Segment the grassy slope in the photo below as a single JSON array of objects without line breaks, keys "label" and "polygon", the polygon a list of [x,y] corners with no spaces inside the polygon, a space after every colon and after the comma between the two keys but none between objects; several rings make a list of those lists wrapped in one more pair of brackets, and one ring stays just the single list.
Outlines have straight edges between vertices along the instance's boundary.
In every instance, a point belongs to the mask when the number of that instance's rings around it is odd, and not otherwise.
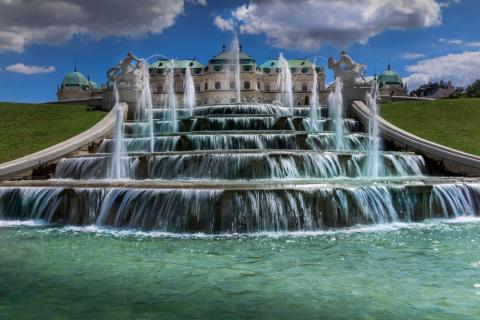
[{"label": "grassy slope", "polygon": [[89,128],[105,116],[106,113],[101,111],[90,111],[88,107],[84,106],[54,105],[21,104],[13,103],[4,103],[0,102],[0,163],[30,154],[63,141]]},{"label": "grassy slope", "polygon": [[454,99],[450,100],[394,102],[381,105],[381,115],[387,120],[397,126],[418,136],[449,147],[473,154],[480,155],[480,99]]}]

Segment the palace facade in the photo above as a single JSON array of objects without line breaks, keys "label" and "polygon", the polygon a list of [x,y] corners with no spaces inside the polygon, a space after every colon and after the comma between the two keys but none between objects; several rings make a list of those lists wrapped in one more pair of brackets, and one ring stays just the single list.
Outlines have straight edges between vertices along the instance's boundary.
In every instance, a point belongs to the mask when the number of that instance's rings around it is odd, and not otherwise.
[{"label": "palace facade", "polygon": [[[185,76],[186,70],[190,68],[195,87],[197,105],[204,105],[236,102],[236,83],[235,79],[236,61],[234,52],[226,50],[224,46],[222,51],[216,55],[205,65],[194,59],[178,59],[173,61],[174,75],[174,87],[178,103],[183,105]],[[274,103],[279,97],[280,93],[277,83],[277,78],[280,71],[278,59],[270,59],[260,65],[248,54],[241,49],[239,53],[241,97],[242,102]],[[315,72],[317,76],[317,83],[320,103],[325,104],[328,94],[325,88],[325,73],[323,67],[316,66],[307,59],[290,59],[288,62],[292,75],[294,105],[306,106],[311,104],[311,95]],[[172,62],[166,59],[160,59],[150,65],[151,90],[153,94],[154,104],[163,105],[167,99],[167,74]]]}]

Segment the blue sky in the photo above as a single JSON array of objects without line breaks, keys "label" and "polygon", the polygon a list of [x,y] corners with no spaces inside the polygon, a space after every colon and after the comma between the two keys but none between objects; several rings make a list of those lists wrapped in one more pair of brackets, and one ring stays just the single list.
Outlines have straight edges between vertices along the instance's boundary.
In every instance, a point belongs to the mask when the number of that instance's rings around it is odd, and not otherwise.
[{"label": "blue sky", "polygon": [[[139,0],[135,1],[91,0],[66,0],[38,1],[40,6],[22,6],[26,0],[0,0],[0,101],[42,102],[55,99],[56,87],[75,64],[80,71],[98,83],[105,82],[105,72],[130,51],[141,57],[147,57],[158,53],[174,58],[196,58],[204,63],[221,50],[222,43],[230,43],[233,34],[226,29],[236,29],[244,49],[256,59],[258,64],[283,52],[288,58],[311,57],[316,55],[337,57],[340,50],[345,49],[357,61],[368,65],[367,75],[382,72],[388,63],[412,84],[417,85],[424,81],[444,79],[463,86],[480,76],[480,2],[473,0],[438,1],[430,0],[385,0],[380,6],[376,0],[361,0],[354,4],[348,1],[320,1],[315,2],[278,0],[255,1],[187,0]],[[115,8],[119,1],[123,3],[113,17],[105,18],[107,8]],[[134,4],[145,5],[133,12]],[[331,81],[332,75],[327,69],[327,82]],[[26,19],[14,18],[17,12]],[[32,13],[24,12],[32,7]]]}]

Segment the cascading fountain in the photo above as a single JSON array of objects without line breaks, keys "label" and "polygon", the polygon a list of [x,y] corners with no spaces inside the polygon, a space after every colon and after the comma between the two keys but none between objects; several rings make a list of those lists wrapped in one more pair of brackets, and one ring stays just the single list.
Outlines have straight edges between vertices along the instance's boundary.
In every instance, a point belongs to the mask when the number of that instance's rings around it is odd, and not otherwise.
[{"label": "cascading fountain", "polygon": [[[34,182],[12,182],[0,185],[0,219],[40,219],[48,222],[75,225],[95,224],[100,226],[137,228],[177,233],[218,233],[319,230],[365,224],[397,222],[480,214],[480,184],[478,179],[440,177],[428,177],[424,157],[408,152],[381,151],[374,143],[379,134],[374,116],[368,133],[359,132],[358,120],[343,118],[342,82],[337,78],[334,91],[329,96],[330,118],[323,119],[324,131],[305,131],[312,119],[308,112],[292,114],[291,79],[287,62],[281,55],[279,88],[285,93],[285,107],[266,104],[221,104],[196,107],[191,115],[177,108],[174,86],[175,61],[169,61],[166,77],[168,94],[164,108],[155,108],[153,147],[150,134],[139,134],[134,130],[145,125],[145,117],[123,123],[124,115],[116,89],[116,131],[113,139],[105,138],[95,154],[66,157],[57,164],[53,179]],[[144,85],[139,105],[148,114],[151,106],[149,85]],[[368,99],[372,115],[376,114],[375,89]],[[169,124],[173,130],[165,130],[164,114],[170,115]],[[381,168],[368,170],[369,179],[365,179],[366,168]],[[104,179],[121,180],[112,183]],[[144,67],[142,78],[147,79]]]},{"label": "cascading fountain", "polygon": [[343,119],[343,95],[342,97],[343,84],[340,78],[336,78],[334,91],[330,92],[328,98],[329,115],[331,119],[332,123],[332,130],[335,135],[335,142],[336,150],[344,150],[345,146],[344,127],[342,119]]},{"label": "cascading fountain", "polygon": [[177,101],[175,93],[175,82],[174,78],[175,70],[175,62],[172,58],[168,66],[167,77],[167,108],[169,112],[171,127],[172,132],[178,132],[177,113]]},{"label": "cascading fountain", "polygon": [[289,111],[290,111],[290,115],[293,115],[293,99],[292,76],[288,61],[284,58],[283,53],[280,53],[279,58],[278,66],[280,70],[277,79],[277,87],[280,92],[280,100],[284,106],[288,107]]},{"label": "cascading fountain", "polygon": [[193,117],[193,108],[195,107],[196,99],[195,85],[193,79],[191,72],[191,70],[189,66],[188,65],[185,72],[184,89],[184,104],[188,109],[189,115]]},{"label": "cascading fountain", "polygon": [[240,67],[241,69],[240,62],[240,46],[238,38],[236,34],[235,33],[232,43],[232,51],[234,56],[235,68],[235,77],[236,97],[237,103],[241,103],[241,72]]},{"label": "cascading fountain", "polygon": [[125,142],[123,128],[124,130],[124,119],[125,119],[123,107],[119,100],[119,93],[115,82],[114,85],[113,90],[115,102],[114,107],[115,113],[115,129],[113,143],[113,148],[110,159],[110,164],[108,170],[107,178],[113,180],[118,180],[127,179],[130,177],[129,166],[129,160],[127,156],[128,153]]},{"label": "cascading fountain", "polygon": [[312,91],[310,109],[309,113],[310,117],[310,121],[309,132],[316,132],[324,130],[324,129],[319,127],[323,127],[322,123],[319,123],[318,114],[317,115],[318,101],[319,101],[318,96],[318,77],[317,75],[315,61],[312,65],[313,72]]},{"label": "cascading fountain", "polygon": [[366,94],[366,101],[370,112],[368,130],[369,137],[369,141],[367,153],[366,172],[366,176],[372,178],[378,178],[381,174],[382,163],[380,156],[380,141],[378,121],[378,109],[377,100],[378,88],[375,83],[372,87],[371,92]]}]

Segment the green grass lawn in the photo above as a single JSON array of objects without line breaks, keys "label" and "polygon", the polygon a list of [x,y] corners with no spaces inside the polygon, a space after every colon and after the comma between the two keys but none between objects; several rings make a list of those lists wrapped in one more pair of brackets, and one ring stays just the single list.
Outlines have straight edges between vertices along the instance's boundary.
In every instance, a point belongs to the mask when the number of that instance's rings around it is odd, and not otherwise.
[{"label": "green grass lawn", "polygon": [[381,113],[382,117],[399,127],[418,136],[446,146],[476,155],[480,155],[480,99],[477,98],[473,99],[450,99],[431,101],[405,101],[382,104],[381,109]]},{"label": "green grass lawn", "polygon": [[24,156],[43,149],[63,141],[74,136],[91,127],[107,114],[102,111],[92,111],[88,106],[54,105],[6,103],[0,102],[0,163]]}]

